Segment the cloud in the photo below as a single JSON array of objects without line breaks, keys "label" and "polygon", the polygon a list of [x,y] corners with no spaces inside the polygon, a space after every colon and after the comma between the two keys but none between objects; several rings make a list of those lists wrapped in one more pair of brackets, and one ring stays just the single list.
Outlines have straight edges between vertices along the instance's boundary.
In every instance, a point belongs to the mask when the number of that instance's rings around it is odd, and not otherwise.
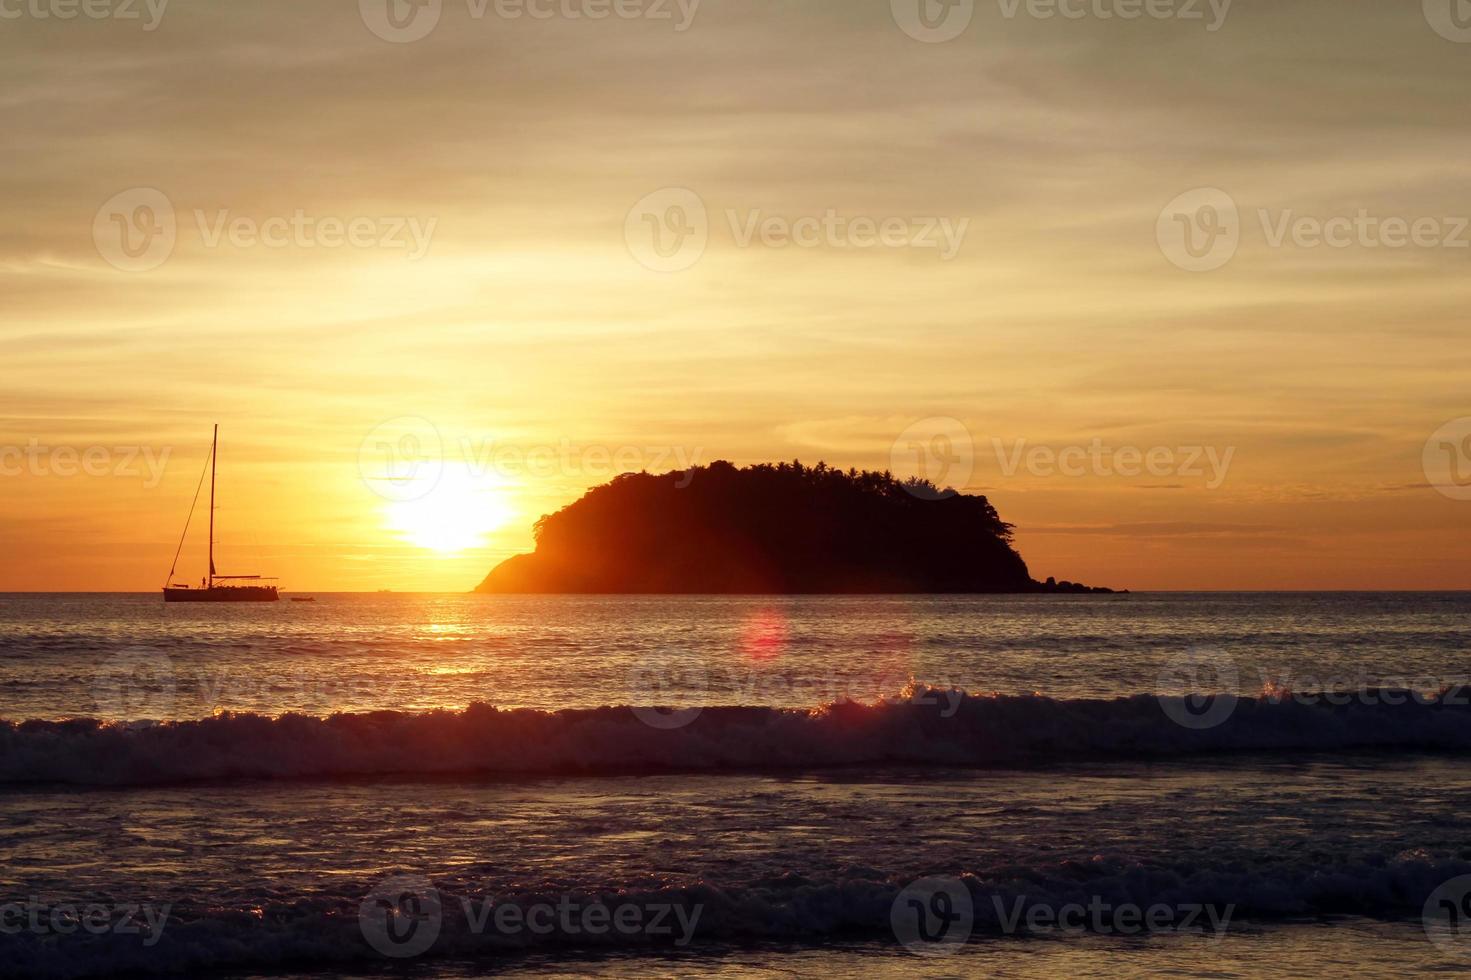
[{"label": "cloud", "polygon": [[1028,534],[1071,534],[1140,537],[1171,537],[1225,535],[1234,537],[1266,535],[1286,532],[1291,529],[1283,526],[1249,524],[1176,521],[1121,523],[1101,525],[1053,525],[1027,526]]},{"label": "cloud", "polygon": [[[0,30],[0,118],[9,151],[0,178],[0,336],[8,354],[0,442],[81,437],[192,448],[223,417],[237,462],[253,464],[274,500],[316,501],[314,459],[351,460],[363,433],[392,415],[430,416],[446,429],[531,442],[669,443],[750,462],[796,456],[840,466],[887,466],[894,437],[915,418],[957,416],[973,428],[979,465],[991,433],[1237,448],[1228,489],[1241,523],[1220,523],[1219,496],[1160,482],[1122,504],[1109,485],[1003,489],[1023,507],[1047,505],[1040,534],[1149,536],[1160,541],[1280,530],[1283,502],[1341,501],[1315,532],[1327,540],[1415,511],[1420,444],[1463,407],[1471,353],[1460,340],[1471,289],[1462,251],[1270,248],[1257,213],[1443,215],[1467,210],[1470,139],[1458,93],[1471,81],[1469,50],[1434,35],[1413,0],[1292,0],[1234,5],[1221,31],[1181,22],[1009,19],[985,3],[962,38],[932,46],[905,37],[883,2],[751,0],[703,4],[687,32],[649,21],[475,18],[453,1],[433,35],[413,44],[387,44],[366,29],[355,3],[260,2],[171,4],[155,32],[120,23],[19,19]],[[727,231],[727,212],[795,219],[831,210],[848,216],[970,219],[970,231],[953,262],[913,250],[740,247]],[[263,220],[300,211],[316,216],[437,219],[432,248],[418,263],[375,249],[209,247],[196,229],[194,211]],[[631,260],[622,230],[631,205],[662,186],[695,189],[709,211],[711,247],[687,273],[655,275]],[[1187,274],[1165,260],[1154,234],[1162,205],[1202,185],[1228,190],[1245,221],[1238,255],[1218,273]],[[128,187],[160,188],[178,212],[180,239],[163,267],[135,275],[108,266],[91,237],[98,206]],[[86,540],[45,540],[79,581],[89,573]],[[331,506],[371,534],[371,504],[343,490]],[[173,535],[150,509],[117,520],[164,542]],[[39,517],[59,507],[38,487],[6,503]],[[362,554],[370,544],[344,538],[313,545]],[[331,561],[300,555],[303,566],[331,577]],[[1372,498],[1395,515],[1354,509]]]}]

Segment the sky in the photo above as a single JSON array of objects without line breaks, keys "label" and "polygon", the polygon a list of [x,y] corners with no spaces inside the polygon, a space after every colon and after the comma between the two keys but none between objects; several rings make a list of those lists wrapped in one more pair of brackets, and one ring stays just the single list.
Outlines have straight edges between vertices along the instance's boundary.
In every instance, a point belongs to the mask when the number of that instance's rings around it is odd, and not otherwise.
[{"label": "sky", "polygon": [[[993,499],[1034,574],[1129,589],[1471,588],[1471,229],[1465,94],[1471,81],[1471,12],[1441,0],[989,0],[793,0],[476,0],[272,2],[0,0],[0,350],[0,590],[149,590],[163,584],[219,423],[217,563],[221,572],[280,575],[285,590],[469,590],[501,559],[532,548],[531,524],[622,470],[794,459],[922,475]],[[201,505],[174,577],[191,582],[204,572]]]}]

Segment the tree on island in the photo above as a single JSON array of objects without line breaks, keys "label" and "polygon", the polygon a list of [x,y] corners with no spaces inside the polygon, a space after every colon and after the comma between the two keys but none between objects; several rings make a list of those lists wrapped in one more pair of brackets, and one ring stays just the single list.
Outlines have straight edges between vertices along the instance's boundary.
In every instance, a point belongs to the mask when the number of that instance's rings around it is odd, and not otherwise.
[{"label": "tree on island", "polygon": [[506,593],[800,593],[1014,593],[1048,591],[1099,591],[1068,583],[1038,584],[1011,543],[1012,531],[985,496],[961,494],[914,477],[901,482],[890,474],[792,463],[763,464],[740,468],[719,460],[709,465],[664,474],[626,473],[588,491],[582,498],[535,523],[536,552],[514,557],[497,566],[476,591]]}]

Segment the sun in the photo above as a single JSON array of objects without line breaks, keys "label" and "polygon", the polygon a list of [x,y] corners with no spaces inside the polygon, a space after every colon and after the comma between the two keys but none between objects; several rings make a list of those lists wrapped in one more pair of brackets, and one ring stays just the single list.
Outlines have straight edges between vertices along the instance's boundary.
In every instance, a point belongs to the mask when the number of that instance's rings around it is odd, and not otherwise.
[{"label": "sun", "polygon": [[489,533],[504,525],[512,515],[505,489],[492,479],[477,477],[464,463],[446,463],[431,485],[426,481],[424,492],[409,499],[391,501],[386,508],[386,527],[397,534],[407,543],[443,554],[454,554],[483,546]]}]

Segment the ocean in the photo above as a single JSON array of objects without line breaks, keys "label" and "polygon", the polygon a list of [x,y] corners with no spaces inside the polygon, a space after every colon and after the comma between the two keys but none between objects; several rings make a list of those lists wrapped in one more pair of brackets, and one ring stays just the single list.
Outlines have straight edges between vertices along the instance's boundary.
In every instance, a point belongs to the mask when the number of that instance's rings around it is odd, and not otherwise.
[{"label": "ocean", "polygon": [[529,597],[462,595],[318,595],[313,603],[167,607],[154,595],[4,595],[0,603],[0,976],[650,976],[1198,976],[1409,975],[1471,973],[1471,595],[1463,593],[1269,593],[984,597]]}]

